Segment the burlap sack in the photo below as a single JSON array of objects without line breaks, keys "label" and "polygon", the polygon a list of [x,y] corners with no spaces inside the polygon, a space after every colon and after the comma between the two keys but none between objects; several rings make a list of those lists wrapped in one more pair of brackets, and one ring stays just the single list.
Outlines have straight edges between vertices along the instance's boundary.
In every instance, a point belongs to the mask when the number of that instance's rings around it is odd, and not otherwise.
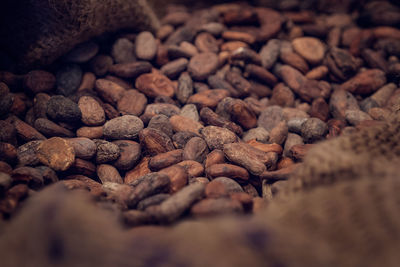
[{"label": "burlap sack", "polygon": [[56,59],[70,50],[77,44],[85,41],[95,36],[125,28],[131,28],[137,30],[154,30],[160,25],[154,13],[145,0],[71,0],[67,1],[59,0],[3,0],[0,4],[0,18],[1,22],[0,37],[0,49],[13,59],[20,71],[50,64]]}]

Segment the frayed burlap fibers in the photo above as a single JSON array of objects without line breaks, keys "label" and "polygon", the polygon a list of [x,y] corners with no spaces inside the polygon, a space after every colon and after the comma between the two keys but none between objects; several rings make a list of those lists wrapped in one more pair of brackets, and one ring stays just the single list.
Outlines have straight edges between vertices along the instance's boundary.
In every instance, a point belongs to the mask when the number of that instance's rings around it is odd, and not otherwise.
[{"label": "frayed burlap fibers", "polygon": [[147,30],[153,31],[160,25],[154,13],[145,0],[59,0],[3,0],[0,4],[0,18],[1,22],[0,37],[0,50],[12,58],[16,65],[18,70],[26,70],[50,64],[59,57],[67,52],[76,45],[95,36],[125,28],[130,28],[138,31]]}]

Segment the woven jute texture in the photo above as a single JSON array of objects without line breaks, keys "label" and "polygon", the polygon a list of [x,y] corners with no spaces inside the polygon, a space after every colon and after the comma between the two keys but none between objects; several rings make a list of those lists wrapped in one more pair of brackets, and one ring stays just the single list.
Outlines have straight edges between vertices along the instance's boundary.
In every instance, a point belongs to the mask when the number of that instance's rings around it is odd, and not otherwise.
[{"label": "woven jute texture", "polygon": [[154,13],[145,0],[68,0],[3,0],[0,4],[0,18],[1,22],[0,35],[0,48],[14,59],[19,70],[27,70],[34,67],[44,66],[50,64],[56,59],[70,50],[77,44],[86,41],[92,37],[125,28],[131,28],[138,31],[145,30],[154,30],[160,25]]}]

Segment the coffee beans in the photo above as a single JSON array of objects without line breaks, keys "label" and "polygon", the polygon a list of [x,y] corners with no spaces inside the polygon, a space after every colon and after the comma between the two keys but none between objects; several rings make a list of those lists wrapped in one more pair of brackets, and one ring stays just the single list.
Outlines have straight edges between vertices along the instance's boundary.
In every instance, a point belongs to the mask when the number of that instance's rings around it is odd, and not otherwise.
[{"label": "coffee beans", "polygon": [[[305,11],[292,0],[278,5],[283,11],[253,7],[248,4],[223,4],[192,13],[177,6],[166,8],[164,23],[156,34],[148,32],[131,33],[127,31],[90,41],[78,46],[52,66],[17,75],[7,71],[0,73],[0,201],[0,213],[12,216],[20,201],[31,192],[51,183],[61,183],[70,189],[86,190],[105,206],[111,204],[122,211],[122,217],[129,226],[172,223],[184,216],[206,216],[223,213],[252,213],[266,204],[260,196],[271,199],[282,186],[281,180],[287,180],[297,169],[315,143],[366,127],[383,124],[398,109],[399,93],[398,31],[391,27],[359,28],[358,11],[351,16],[327,12],[323,14]],[[376,17],[370,19],[380,25]]]}]

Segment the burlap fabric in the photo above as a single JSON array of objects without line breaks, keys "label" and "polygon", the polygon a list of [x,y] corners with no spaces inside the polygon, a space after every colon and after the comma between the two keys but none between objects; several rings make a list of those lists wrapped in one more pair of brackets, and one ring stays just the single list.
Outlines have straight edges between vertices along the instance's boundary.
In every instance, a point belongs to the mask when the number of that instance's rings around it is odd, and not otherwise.
[{"label": "burlap fabric", "polygon": [[0,49],[11,57],[16,64],[19,71],[28,70],[32,68],[47,65],[70,50],[77,44],[104,33],[124,28],[130,28],[138,30],[154,30],[159,26],[156,16],[145,0],[71,0],[67,1],[61,0],[3,0],[0,4],[0,19],[1,23],[0,34]]}]

